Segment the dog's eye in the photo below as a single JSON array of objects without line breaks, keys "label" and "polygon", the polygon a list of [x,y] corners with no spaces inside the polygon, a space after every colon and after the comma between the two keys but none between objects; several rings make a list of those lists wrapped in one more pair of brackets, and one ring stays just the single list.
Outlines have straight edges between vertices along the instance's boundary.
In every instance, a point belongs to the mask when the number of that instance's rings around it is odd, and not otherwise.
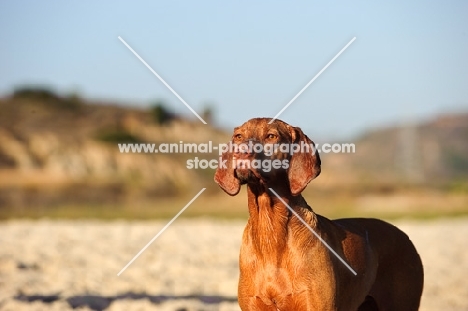
[{"label": "dog's eye", "polygon": [[277,137],[277,135],[271,133],[266,135],[268,136],[265,138],[270,139],[276,139]]},{"label": "dog's eye", "polygon": [[235,133],[234,138],[238,140],[242,139],[242,135],[240,134],[236,134]]}]

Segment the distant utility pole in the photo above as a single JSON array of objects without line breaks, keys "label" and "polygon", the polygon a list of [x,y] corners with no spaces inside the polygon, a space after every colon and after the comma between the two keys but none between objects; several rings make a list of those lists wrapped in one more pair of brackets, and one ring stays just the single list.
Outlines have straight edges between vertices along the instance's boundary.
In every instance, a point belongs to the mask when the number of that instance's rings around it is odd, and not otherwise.
[{"label": "distant utility pole", "polygon": [[399,147],[397,151],[397,161],[396,165],[400,168],[406,180],[410,182],[418,182],[423,180],[424,174],[422,167],[422,157],[420,149],[420,145],[418,139],[417,125],[412,121],[405,121],[400,127],[399,132],[398,143]]}]

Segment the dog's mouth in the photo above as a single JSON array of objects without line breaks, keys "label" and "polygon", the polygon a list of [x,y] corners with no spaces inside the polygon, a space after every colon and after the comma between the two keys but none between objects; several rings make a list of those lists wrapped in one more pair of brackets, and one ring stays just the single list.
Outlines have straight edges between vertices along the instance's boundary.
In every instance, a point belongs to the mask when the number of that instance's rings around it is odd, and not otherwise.
[{"label": "dog's mouth", "polygon": [[258,183],[259,181],[263,182],[267,182],[271,177],[273,170],[269,167],[264,167],[261,165],[266,165],[265,163],[272,160],[266,159],[261,160],[253,158],[247,158],[243,157],[239,158],[233,157],[233,165],[235,176],[239,180],[241,184],[245,184],[251,182]]},{"label": "dog's mouth", "polygon": [[262,178],[260,174],[256,168],[254,168],[254,159],[252,159],[248,157],[234,157],[233,160],[233,166],[235,173],[236,176],[242,184],[245,184],[251,181],[262,179]]},{"label": "dog's mouth", "polygon": [[249,169],[235,169],[235,177],[239,180],[241,185],[246,184],[250,181],[252,181],[256,178],[252,171]]}]

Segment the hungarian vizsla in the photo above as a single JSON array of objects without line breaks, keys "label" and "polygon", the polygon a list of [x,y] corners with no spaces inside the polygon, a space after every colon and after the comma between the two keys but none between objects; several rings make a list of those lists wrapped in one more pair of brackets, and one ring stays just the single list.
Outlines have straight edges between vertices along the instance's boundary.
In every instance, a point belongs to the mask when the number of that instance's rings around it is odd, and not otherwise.
[{"label": "hungarian vizsla", "polygon": [[[238,300],[242,310],[274,310],[289,311],[312,310],[385,310],[398,311],[418,309],[423,287],[423,268],[419,255],[407,235],[392,225],[377,219],[354,218],[330,220],[315,213],[300,194],[310,181],[321,173],[321,161],[316,150],[303,148],[298,152],[286,152],[284,145],[306,145],[313,146],[313,142],[298,128],[276,119],[269,125],[270,118],[255,118],[234,129],[232,140],[233,148],[222,154],[223,166],[219,166],[215,175],[215,180],[225,192],[232,196],[236,195],[243,184],[247,185],[249,217],[243,236],[240,254],[240,277],[238,289]],[[261,152],[259,148],[249,148],[248,146],[264,146]],[[302,218],[310,227],[305,226],[297,217]],[[296,213],[291,212],[287,204]]]}]

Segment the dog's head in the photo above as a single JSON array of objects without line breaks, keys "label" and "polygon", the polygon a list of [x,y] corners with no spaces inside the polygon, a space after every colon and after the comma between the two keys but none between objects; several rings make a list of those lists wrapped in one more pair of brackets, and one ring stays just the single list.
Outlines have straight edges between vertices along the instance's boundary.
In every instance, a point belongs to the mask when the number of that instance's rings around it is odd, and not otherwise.
[{"label": "dog's head", "polygon": [[231,141],[221,158],[222,160],[215,174],[215,180],[224,191],[230,195],[235,195],[239,192],[241,184],[262,184],[266,186],[274,181],[288,183],[291,195],[297,195],[301,193],[310,181],[319,175],[321,170],[321,162],[313,142],[297,127],[293,127],[283,121],[275,120],[269,125],[271,118],[254,118],[235,128]]}]

